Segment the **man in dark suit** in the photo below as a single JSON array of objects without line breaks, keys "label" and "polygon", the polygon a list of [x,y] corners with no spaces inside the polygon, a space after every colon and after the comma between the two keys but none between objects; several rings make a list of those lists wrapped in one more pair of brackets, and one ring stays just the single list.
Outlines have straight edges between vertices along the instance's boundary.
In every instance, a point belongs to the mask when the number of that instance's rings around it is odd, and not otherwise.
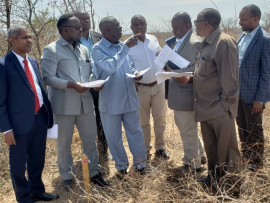
[{"label": "man in dark suit", "polygon": [[[10,169],[11,177],[17,201],[24,203],[30,203],[36,201],[51,201],[60,197],[56,194],[45,193],[45,189],[41,177],[44,165],[45,157],[46,141],[47,129],[52,127],[53,121],[51,106],[43,87],[37,61],[26,54],[31,51],[32,45],[31,35],[25,26],[15,25],[8,30],[8,40],[12,47],[12,51],[4,57],[0,59],[0,130],[4,135],[5,143],[10,146]],[[28,180],[24,175],[27,167]]]},{"label": "man in dark suit", "polygon": [[[90,53],[91,53],[93,45],[95,44],[102,39],[102,35],[101,34],[91,30],[91,26],[90,17],[89,13],[84,11],[78,11],[73,14],[80,20],[82,27],[82,36],[80,42],[88,48]],[[107,156],[107,152],[108,148],[106,139],[101,120],[98,106],[99,100],[99,92],[91,88],[90,91],[92,95],[94,103],[95,108],[96,120],[98,135],[98,145],[99,155],[102,156],[102,155]]]},{"label": "man in dark suit", "polygon": [[240,97],[239,101],[237,121],[239,132],[239,136],[241,141],[242,157],[244,163],[248,163],[250,171],[256,171],[262,168],[263,164],[264,144],[264,138],[262,124],[262,115],[265,105],[265,103],[269,101],[270,85],[270,34],[263,30],[259,24],[261,13],[260,9],[255,5],[248,5],[243,8],[240,13],[239,18],[240,19],[239,23],[243,31],[243,32],[238,42],[239,70],[240,88]]}]

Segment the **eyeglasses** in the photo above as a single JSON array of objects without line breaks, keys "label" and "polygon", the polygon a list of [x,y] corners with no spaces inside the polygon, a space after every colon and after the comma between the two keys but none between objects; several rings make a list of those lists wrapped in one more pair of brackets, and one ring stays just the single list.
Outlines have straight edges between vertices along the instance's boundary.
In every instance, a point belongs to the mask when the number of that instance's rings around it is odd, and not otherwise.
[{"label": "eyeglasses", "polygon": [[66,27],[73,27],[75,30],[80,31],[82,30],[82,26],[63,26]]},{"label": "eyeglasses", "polygon": [[200,20],[196,19],[198,20],[194,20],[194,24],[198,23],[199,22],[203,22],[207,20],[202,19]]}]

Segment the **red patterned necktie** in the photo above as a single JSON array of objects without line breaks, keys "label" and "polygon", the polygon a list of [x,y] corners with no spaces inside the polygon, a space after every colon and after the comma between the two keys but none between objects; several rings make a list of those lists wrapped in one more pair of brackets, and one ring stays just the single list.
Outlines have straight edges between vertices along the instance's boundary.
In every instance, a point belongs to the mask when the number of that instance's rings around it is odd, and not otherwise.
[{"label": "red patterned necktie", "polygon": [[39,111],[40,107],[40,105],[36,89],[33,78],[32,74],[28,65],[28,62],[26,58],[23,61],[25,69],[25,72],[29,82],[34,93],[35,97],[35,113],[37,113]]}]

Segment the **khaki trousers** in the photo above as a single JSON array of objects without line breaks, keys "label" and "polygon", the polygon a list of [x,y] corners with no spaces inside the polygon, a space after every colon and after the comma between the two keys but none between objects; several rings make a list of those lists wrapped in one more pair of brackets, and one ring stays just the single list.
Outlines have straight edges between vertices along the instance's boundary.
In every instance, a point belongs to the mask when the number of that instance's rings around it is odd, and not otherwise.
[{"label": "khaki trousers", "polygon": [[201,165],[201,157],[205,156],[204,153],[203,144],[201,139],[202,138],[198,136],[198,129],[197,122],[195,122],[194,117],[194,111],[174,111],[174,116],[175,122],[180,132],[180,133],[182,140],[184,151],[184,155],[183,160],[184,164],[192,167],[193,168],[199,168]]},{"label": "khaki trousers", "polygon": [[150,113],[150,108],[152,113],[154,123],[155,143],[155,149],[157,150],[166,148],[165,147],[165,142],[164,137],[166,125],[166,107],[167,109],[165,98],[165,90],[164,83],[162,83],[162,84],[149,87],[150,86],[145,86],[139,85],[138,88],[138,95],[140,103],[140,122],[144,135],[146,148],[147,152],[151,150],[151,144],[150,146],[151,138]]},{"label": "khaki trousers", "polygon": [[231,118],[227,112],[224,116],[220,116],[206,121],[201,122],[202,135],[207,156],[208,162],[208,167],[209,173],[212,173],[212,175],[217,175],[217,177],[222,177],[226,171],[234,171],[239,168],[240,158],[240,153],[238,147],[237,139],[236,135],[235,122],[233,118]]}]

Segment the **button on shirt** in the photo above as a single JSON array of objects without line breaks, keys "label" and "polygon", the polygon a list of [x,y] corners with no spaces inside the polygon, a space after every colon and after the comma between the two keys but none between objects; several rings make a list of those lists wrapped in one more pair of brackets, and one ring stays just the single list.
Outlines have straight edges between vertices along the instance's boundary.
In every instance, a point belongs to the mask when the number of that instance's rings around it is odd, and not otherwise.
[{"label": "button on shirt", "polygon": [[[37,94],[39,101],[40,107],[42,107],[43,103],[43,98],[42,93],[40,87],[38,83],[38,81],[35,71],[34,71],[31,63],[28,59],[26,55],[27,62],[28,60],[28,65],[30,69],[34,82],[35,87],[37,92]],[[24,58],[17,54],[13,51],[12,51],[18,59],[24,71],[25,71],[24,64],[23,62]]]},{"label": "button on shirt", "polygon": [[143,42],[139,40],[138,41],[137,45],[131,48],[129,54],[132,58],[134,62],[135,68],[140,71],[148,68],[151,67],[149,71],[144,74],[142,79],[138,82],[146,84],[151,83],[156,81],[155,73],[161,70],[155,65],[154,60],[155,60],[157,51],[161,49],[161,48],[156,37],[152,35],[146,34],[146,36],[144,42]]},{"label": "button on shirt", "polygon": [[249,33],[246,32],[242,33],[242,34],[238,43],[238,53],[239,61],[238,66],[240,67],[247,48],[257,32],[260,26],[259,26],[251,32]]}]

